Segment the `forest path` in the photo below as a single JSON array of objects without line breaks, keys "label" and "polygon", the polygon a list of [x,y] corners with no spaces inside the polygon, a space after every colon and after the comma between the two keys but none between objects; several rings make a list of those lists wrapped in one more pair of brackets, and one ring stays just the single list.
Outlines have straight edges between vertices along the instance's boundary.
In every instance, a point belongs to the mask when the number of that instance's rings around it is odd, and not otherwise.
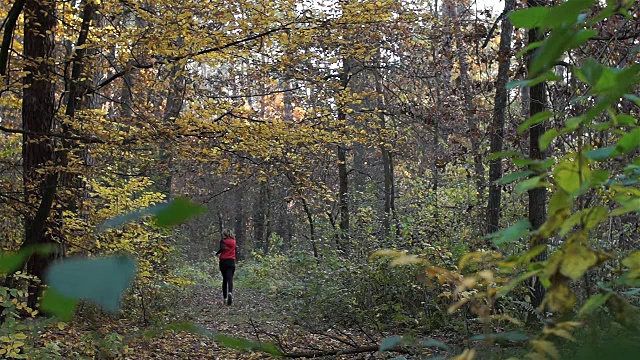
[{"label": "forest path", "polygon": [[[235,296],[233,305],[229,306],[222,304],[218,288],[199,287],[189,298],[184,299],[184,307],[190,309],[189,320],[213,333],[220,334],[237,339],[243,339],[258,343],[255,333],[256,328],[252,328],[253,318],[264,316],[264,309],[257,306],[264,303],[264,299],[260,299],[257,294],[242,294],[239,290]],[[152,338],[133,342],[131,345],[135,350],[131,357],[127,356],[126,359],[266,359],[273,358],[269,355],[258,351],[237,350],[230,348],[209,337],[187,332],[164,332]]]},{"label": "forest path", "polygon": [[[340,343],[326,334],[310,334],[291,323],[280,311],[277,303],[278,299],[244,289],[238,289],[234,294],[234,304],[230,306],[224,305],[220,302],[219,290],[202,287],[186,300],[184,306],[192,309],[192,321],[210,331],[237,339],[249,340],[255,344],[268,343],[287,349],[288,353],[307,352],[314,350],[349,349],[349,346]],[[274,359],[278,358],[260,351],[236,350],[228,347],[214,339],[187,332],[165,332],[153,338],[130,344],[135,348],[134,355],[125,359]],[[396,357],[389,353],[364,352],[355,354],[338,356],[334,355],[321,357],[323,359],[387,359]]]},{"label": "forest path", "polygon": [[[135,360],[158,359],[205,359],[220,360],[243,359],[282,359],[257,350],[235,349],[227,346],[234,343],[238,345],[254,344],[272,344],[289,353],[307,353],[315,351],[347,350],[359,347],[376,347],[376,339],[368,339],[348,331],[338,333],[334,331],[311,333],[296,325],[282,313],[281,309],[288,304],[280,304],[278,296],[268,296],[259,292],[239,288],[234,293],[234,304],[230,306],[221,304],[218,287],[197,286],[182,298],[175,309],[179,320],[198,325],[212,334],[224,335],[228,342],[191,331],[167,330],[179,322],[169,319],[164,323],[156,321],[156,326],[144,326],[139,319],[135,320],[98,315],[77,318],[68,324],[49,327],[40,334],[38,347],[56,347],[55,357],[49,356],[45,358],[68,359],[102,359]],[[380,353],[369,350],[349,355],[333,355],[314,358],[350,360],[371,359],[389,359],[398,356],[388,352]],[[352,341],[352,345],[347,344],[347,338]]]}]

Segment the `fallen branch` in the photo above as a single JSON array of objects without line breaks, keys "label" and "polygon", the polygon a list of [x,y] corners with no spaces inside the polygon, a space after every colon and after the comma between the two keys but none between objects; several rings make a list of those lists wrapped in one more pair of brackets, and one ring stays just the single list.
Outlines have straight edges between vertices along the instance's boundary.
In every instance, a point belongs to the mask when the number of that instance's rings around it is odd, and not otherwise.
[{"label": "fallen branch", "polygon": [[[329,356],[334,356],[354,354],[373,352],[379,351],[380,345],[371,345],[369,346],[364,346],[348,349],[343,349],[325,350],[319,351],[299,352],[285,353],[281,356],[288,358],[315,358]],[[402,347],[397,347],[392,349],[388,349],[388,351],[406,354],[415,354],[415,352],[408,348]]]},{"label": "fallen branch", "polygon": [[348,349],[340,349],[320,351],[300,352],[286,353],[282,356],[289,358],[314,358],[328,356],[334,356],[350,354],[354,354],[370,352],[374,352],[378,351],[379,347],[378,345],[374,345],[370,346],[365,346],[356,348]]}]

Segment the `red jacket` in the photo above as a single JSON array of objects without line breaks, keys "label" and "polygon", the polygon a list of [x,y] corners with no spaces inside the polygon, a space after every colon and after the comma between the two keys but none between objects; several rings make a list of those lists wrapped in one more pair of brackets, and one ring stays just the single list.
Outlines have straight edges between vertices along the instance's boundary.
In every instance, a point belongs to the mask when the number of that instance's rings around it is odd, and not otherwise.
[{"label": "red jacket", "polygon": [[220,260],[231,259],[235,260],[236,258],[236,240],[233,238],[225,238],[227,239],[223,239],[220,243],[220,248],[216,254],[216,255],[220,254]]}]

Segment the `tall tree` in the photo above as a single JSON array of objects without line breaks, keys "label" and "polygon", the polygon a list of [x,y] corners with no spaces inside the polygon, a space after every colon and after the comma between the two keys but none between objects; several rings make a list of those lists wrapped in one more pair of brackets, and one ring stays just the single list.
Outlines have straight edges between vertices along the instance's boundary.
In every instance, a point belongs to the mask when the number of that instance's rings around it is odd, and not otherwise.
[{"label": "tall tree", "polygon": [[[546,220],[546,189],[541,187],[528,190],[528,216],[533,230],[538,229]],[[546,96],[546,88],[545,81],[535,85],[530,88],[529,104],[529,116],[532,116],[545,110],[547,101]],[[529,158],[536,161],[544,159],[545,155],[544,151],[539,147],[539,140],[545,131],[545,123],[542,122],[531,127],[529,135]],[[532,306],[537,307],[542,303],[545,293],[545,289],[540,281],[534,277],[532,287]],[[529,29],[528,38],[528,43],[531,44],[543,40],[544,36],[544,32],[539,28]],[[527,0],[528,7],[545,6],[545,0]],[[538,261],[546,259],[547,254],[546,250],[536,257]],[[533,53],[530,53],[528,59],[529,69],[532,62]],[[529,77],[532,78],[540,74],[533,74],[529,72]],[[531,248],[540,244],[537,243],[531,243]],[[540,241],[537,236],[532,239]]]},{"label": "tall tree", "polygon": [[[345,250],[350,237],[350,207],[349,184],[347,165],[347,149],[345,144],[338,144],[337,149],[338,173],[339,191],[338,195],[340,219],[339,223],[340,235],[341,240],[339,246],[339,250]],[[350,75],[353,67],[352,61],[345,57],[343,61],[342,71],[340,75],[341,85],[341,90],[346,91],[349,84]],[[343,108],[344,104],[340,104],[338,111],[338,122],[344,124],[346,121],[346,110]]]},{"label": "tall tree", "polygon": [[[22,119],[24,132],[22,149],[23,161],[23,179],[25,202],[38,211],[30,211],[25,216],[25,235],[24,246],[52,243],[54,231],[52,222],[49,230],[46,226],[53,203],[58,179],[58,173],[50,167],[57,161],[54,157],[53,142],[45,135],[51,132],[53,126],[55,99],[53,71],[52,67],[55,44],[54,38],[56,22],[55,16],[56,4],[54,0],[26,0],[24,7],[24,56],[26,60],[24,68],[26,75],[23,81]],[[50,261],[50,256],[35,254],[27,261],[27,271],[41,279]],[[32,283],[29,292],[29,306],[35,308],[39,287],[37,283]]]},{"label": "tall tree", "polygon": [[[507,15],[512,11],[514,4],[514,0],[506,0],[502,18],[499,50],[498,51],[498,72],[496,80],[493,115],[493,120],[490,129],[490,152],[494,154],[503,151],[505,117],[507,112],[508,98],[507,85],[511,54],[511,46],[513,27]],[[503,171],[502,158],[496,158],[490,161],[489,170],[489,191],[486,218],[487,222],[487,233],[493,233],[499,229],[499,224],[501,208],[501,186],[495,182],[502,177]]]}]

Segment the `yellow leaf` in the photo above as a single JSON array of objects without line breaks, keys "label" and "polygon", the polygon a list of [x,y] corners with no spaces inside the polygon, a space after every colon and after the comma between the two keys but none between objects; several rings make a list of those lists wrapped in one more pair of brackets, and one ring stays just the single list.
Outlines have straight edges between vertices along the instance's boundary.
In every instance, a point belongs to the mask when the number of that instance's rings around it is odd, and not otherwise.
[{"label": "yellow leaf", "polygon": [[552,342],[543,340],[532,340],[531,343],[533,347],[536,351],[547,355],[551,357],[556,360],[560,359],[560,355],[554,344]]},{"label": "yellow leaf", "polygon": [[461,300],[452,305],[448,308],[448,313],[451,314],[470,301],[470,298],[462,298]]},{"label": "yellow leaf", "polygon": [[370,258],[381,257],[386,256],[390,257],[394,257],[404,254],[400,252],[395,250],[382,249],[384,250],[378,250],[371,254]]},{"label": "yellow leaf", "polygon": [[563,253],[565,253],[561,250],[553,254],[549,260],[548,260],[546,265],[544,269],[544,273],[545,277],[550,278],[557,272],[560,267],[561,264],[563,259]]},{"label": "yellow leaf", "polygon": [[415,264],[424,262],[425,261],[416,255],[403,255],[395,258],[391,263],[392,266],[400,266],[404,265]]},{"label": "yellow leaf", "polygon": [[562,312],[570,309],[574,306],[576,302],[576,298],[574,294],[565,280],[555,280],[549,289],[545,298],[546,303],[552,311],[558,311]]},{"label": "yellow leaf", "polygon": [[581,278],[586,271],[597,263],[598,258],[593,251],[585,246],[578,243],[572,243],[566,247],[560,271],[564,275],[575,281]]},{"label": "yellow leaf", "polygon": [[21,340],[27,339],[27,336],[23,333],[17,333],[11,336],[14,338],[12,339]]},{"label": "yellow leaf", "polygon": [[476,353],[475,349],[465,349],[463,353],[453,358],[453,360],[471,360],[475,358]]},{"label": "yellow leaf", "polygon": [[640,250],[637,250],[630,253],[628,257],[622,260],[622,264],[630,269],[630,273],[629,275],[631,279],[636,279],[640,278]]},{"label": "yellow leaf", "polygon": [[551,334],[572,341],[576,341],[574,337],[567,330],[560,328],[550,328],[546,327],[542,330],[544,334]]},{"label": "yellow leaf", "polygon": [[530,353],[526,355],[527,358],[533,360],[548,360],[548,358],[542,354],[537,352],[533,353]]}]

